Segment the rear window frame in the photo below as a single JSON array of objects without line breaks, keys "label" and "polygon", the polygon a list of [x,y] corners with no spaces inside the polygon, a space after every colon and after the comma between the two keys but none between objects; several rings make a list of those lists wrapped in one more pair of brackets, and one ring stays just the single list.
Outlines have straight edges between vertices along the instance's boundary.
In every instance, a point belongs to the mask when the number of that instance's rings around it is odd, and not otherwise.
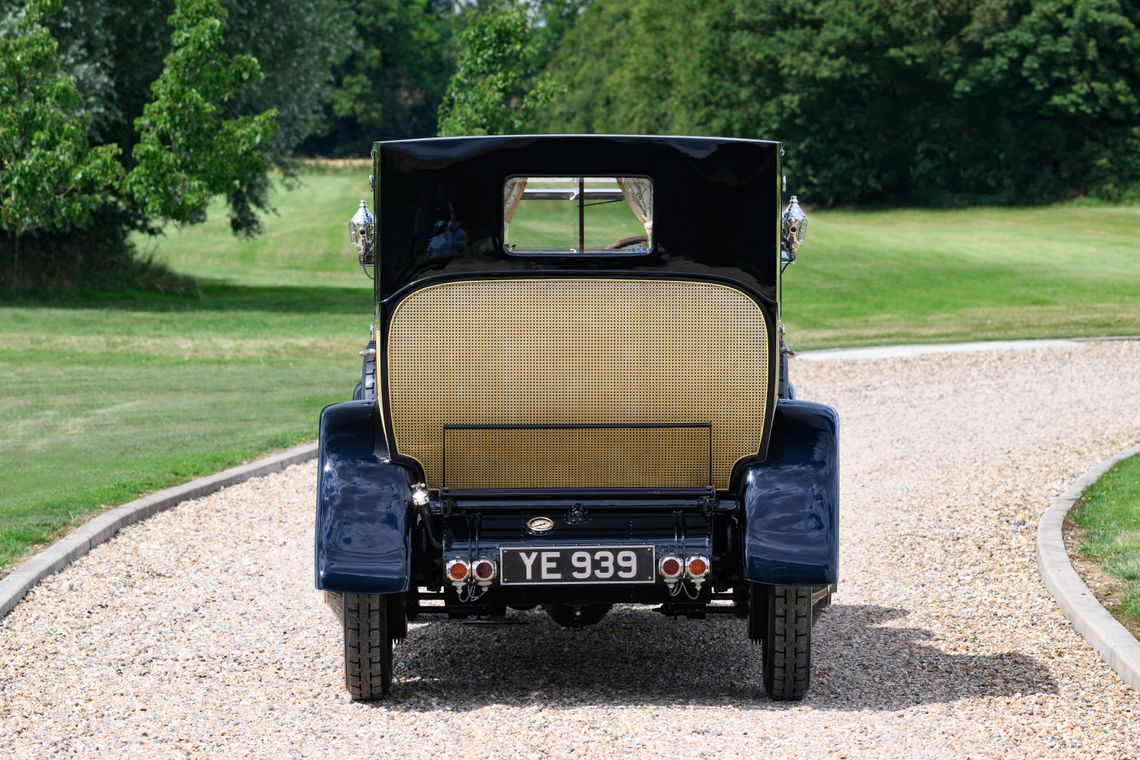
[{"label": "rear window frame", "polygon": [[[607,179],[628,178],[649,180],[653,188],[652,214],[651,218],[654,222],[654,233],[648,249],[637,251],[625,251],[621,249],[596,249],[576,252],[570,249],[513,249],[507,245],[505,210],[499,204],[499,222],[498,229],[501,247],[504,253],[510,256],[522,258],[635,258],[649,256],[655,254],[658,246],[656,229],[657,203],[656,181],[651,175],[636,173],[616,173],[606,174],[598,173],[571,175],[566,173],[532,173],[520,172],[506,175],[500,185],[500,194],[510,180],[518,178],[532,179],[557,178]],[[622,203],[628,203],[623,198]]]}]

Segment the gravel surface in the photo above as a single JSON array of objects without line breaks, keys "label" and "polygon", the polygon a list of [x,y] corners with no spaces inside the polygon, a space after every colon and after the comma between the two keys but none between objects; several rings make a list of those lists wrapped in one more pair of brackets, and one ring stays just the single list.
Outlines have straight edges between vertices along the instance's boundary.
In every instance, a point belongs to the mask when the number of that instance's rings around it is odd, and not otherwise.
[{"label": "gravel surface", "polygon": [[528,626],[489,628],[442,622],[414,625],[396,656],[394,700],[377,706],[351,704],[341,684],[341,639],[336,621],[312,586],[313,464],[303,465],[184,504],[129,529],[41,585],[0,624],[0,755],[229,756],[531,756],[698,755],[978,757],[1140,757],[1140,694],[1128,689],[1068,625],[1039,580],[1034,563],[1035,520],[1052,499],[1096,461],[1140,439],[1140,342],[1107,342],[1011,353],[931,355],[905,359],[800,363],[792,367],[800,396],[836,405],[843,421],[842,580],[836,602],[816,626],[812,688],[804,703],[771,703],[762,694],[758,648],[748,644],[741,620],[672,621],[638,607],[619,608],[593,630],[564,632],[539,612],[521,614]]}]

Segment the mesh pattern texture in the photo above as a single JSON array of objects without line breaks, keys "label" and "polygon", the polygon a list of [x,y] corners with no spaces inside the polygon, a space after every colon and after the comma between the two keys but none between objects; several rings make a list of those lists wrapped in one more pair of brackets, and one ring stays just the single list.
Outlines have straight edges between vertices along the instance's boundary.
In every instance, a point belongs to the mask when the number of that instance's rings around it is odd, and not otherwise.
[{"label": "mesh pattern texture", "polygon": [[[429,286],[406,296],[390,319],[387,347],[387,399],[396,451],[420,461],[430,488],[441,485],[445,424],[593,424],[712,423],[712,481],[717,488],[726,489],[734,462],[756,452],[761,442],[768,389],[768,334],[760,307],[741,291],[719,284],[694,281],[580,278],[458,281]],[[707,428],[572,428],[568,429],[452,430],[447,431],[448,488],[606,487],[675,488],[709,484],[709,452]]]}]

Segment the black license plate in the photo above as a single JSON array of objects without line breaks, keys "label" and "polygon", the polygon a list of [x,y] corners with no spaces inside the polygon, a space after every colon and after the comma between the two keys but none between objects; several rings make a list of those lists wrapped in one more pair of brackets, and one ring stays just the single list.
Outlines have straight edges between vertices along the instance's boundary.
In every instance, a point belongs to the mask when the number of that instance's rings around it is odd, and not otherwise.
[{"label": "black license plate", "polygon": [[501,583],[505,585],[607,584],[653,583],[655,579],[654,547],[650,546],[577,546],[500,548]]}]

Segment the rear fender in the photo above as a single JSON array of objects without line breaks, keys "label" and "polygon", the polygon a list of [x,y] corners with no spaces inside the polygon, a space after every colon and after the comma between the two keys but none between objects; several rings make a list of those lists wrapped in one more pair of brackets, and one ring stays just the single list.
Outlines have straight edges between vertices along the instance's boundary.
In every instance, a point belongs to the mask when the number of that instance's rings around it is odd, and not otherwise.
[{"label": "rear fender", "polygon": [[316,587],[323,590],[359,593],[394,593],[408,590],[410,575],[410,525],[411,473],[391,461],[380,435],[377,402],[360,400],[333,404],[322,411],[320,421],[315,549]]},{"label": "rear fender", "polygon": [[780,398],[776,408],[768,457],[764,462],[749,466],[740,479],[740,496],[745,518],[743,548],[746,578],[753,582],[796,586],[836,583],[838,578],[838,498],[839,494],[838,417],[833,408],[809,402]]}]

